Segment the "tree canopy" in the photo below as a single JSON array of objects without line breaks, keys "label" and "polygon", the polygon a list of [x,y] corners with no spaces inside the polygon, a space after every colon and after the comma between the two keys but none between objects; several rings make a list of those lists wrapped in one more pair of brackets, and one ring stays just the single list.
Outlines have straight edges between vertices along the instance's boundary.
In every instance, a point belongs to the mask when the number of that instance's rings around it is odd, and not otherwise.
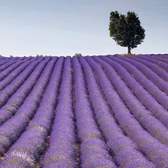
[{"label": "tree canopy", "polygon": [[119,14],[118,11],[114,11],[110,13],[110,23],[109,25],[110,37],[112,37],[117,43],[118,44],[123,47],[128,47],[128,54],[131,54],[131,49],[135,48],[138,45],[142,43],[144,38],[145,38],[145,31],[143,27],[142,28],[141,23],[138,16],[133,12],[127,12],[127,15]]}]

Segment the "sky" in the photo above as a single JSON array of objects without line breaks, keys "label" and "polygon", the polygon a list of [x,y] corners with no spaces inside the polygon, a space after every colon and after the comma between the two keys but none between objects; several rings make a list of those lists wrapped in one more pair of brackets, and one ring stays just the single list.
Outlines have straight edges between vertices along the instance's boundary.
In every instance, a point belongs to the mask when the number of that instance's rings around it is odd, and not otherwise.
[{"label": "sky", "polygon": [[137,54],[168,53],[168,0],[0,0],[0,54],[4,56],[25,56],[36,55],[71,56],[76,53],[80,53],[83,55],[96,55],[119,54],[123,54],[127,52],[127,48],[119,46],[109,35],[109,29],[108,31],[110,11],[117,10],[125,15],[128,11],[133,11],[137,13],[145,30],[146,37],[143,43],[133,50],[133,53]]}]

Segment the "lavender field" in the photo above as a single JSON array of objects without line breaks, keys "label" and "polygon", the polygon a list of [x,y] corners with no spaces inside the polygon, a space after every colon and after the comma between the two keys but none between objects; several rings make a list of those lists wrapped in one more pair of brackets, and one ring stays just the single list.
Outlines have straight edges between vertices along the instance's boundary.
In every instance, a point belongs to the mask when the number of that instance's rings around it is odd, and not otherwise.
[{"label": "lavender field", "polygon": [[0,168],[168,168],[168,55],[151,55],[125,56],[112,56],[102,56],[84,57],[80,56],[72,57],[12,57],[10,58],[0,57]]}]

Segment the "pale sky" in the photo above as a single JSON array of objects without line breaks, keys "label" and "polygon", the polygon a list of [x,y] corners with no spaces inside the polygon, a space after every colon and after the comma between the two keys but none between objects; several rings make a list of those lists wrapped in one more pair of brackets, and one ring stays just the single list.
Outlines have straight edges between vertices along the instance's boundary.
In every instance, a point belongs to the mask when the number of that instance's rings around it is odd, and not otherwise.
[{"label": "pale sky", "polygon": [[15,56],[27,56],[40,54],[57,56],[64,55],[64,56],[73,55],[76,53],[82,53],[82,55],[99,55],[123,53],[127,53],[127,48],[119,47],[112,38],[110,38],[108,29],[110,12],[116,10],[124,14],[128,11],[135,11],[140,18],[142,25],[146,31],[146,37],[143,43],[137,48],[133,50],[133,53],[139,53],[143,54],[148,53],[168,53],[168,0],[0,0],[0,54],[6,56],[12,55]]}]

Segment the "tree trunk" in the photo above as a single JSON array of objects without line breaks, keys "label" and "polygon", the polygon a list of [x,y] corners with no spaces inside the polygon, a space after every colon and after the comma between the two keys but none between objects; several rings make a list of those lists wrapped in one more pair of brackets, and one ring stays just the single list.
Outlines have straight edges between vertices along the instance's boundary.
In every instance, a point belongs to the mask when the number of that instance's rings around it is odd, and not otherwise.
[{"label": "tree trunk", "polygon": [[131,47],[128,46],[128,55],[131,55]]}]

